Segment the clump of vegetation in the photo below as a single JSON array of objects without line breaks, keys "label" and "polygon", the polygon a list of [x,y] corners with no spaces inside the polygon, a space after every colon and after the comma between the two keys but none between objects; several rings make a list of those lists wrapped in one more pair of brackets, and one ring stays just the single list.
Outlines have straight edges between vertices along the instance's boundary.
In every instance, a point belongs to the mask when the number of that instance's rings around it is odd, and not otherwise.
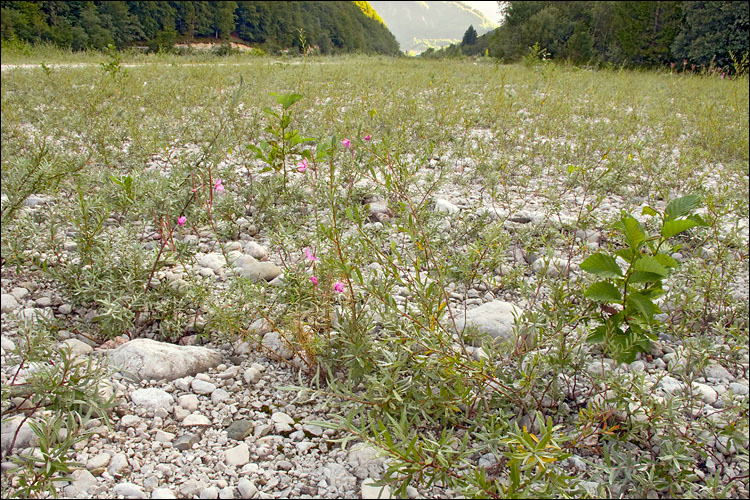
[{"label": "clump of vegetation", "polygon": [[[328,425],[348,431],[341,447],[354,438],[377,446],[390,458],[384,481],[403,494],[409,486],[439,485],[470,497],[579,496],[739,496],[747,492],[747,407],[727,390],[720,415],[709,417],[693,386],[710,362],[747,374],[747,297],[748,123],[724,117],[748,115],[747,76],[734,79],[609,70],[590,72],[548,63],[536,66],[353,57],[294,65],[285,61],[245,60],[242,66],[183,63],[174,54],[124,55],[74,69],[56,65],[45,51],[45,66],[5,71],[2,92],[2,268],[37,273],[57,283],[75,307],[92,309],[94,321],[77,323],[77,330],[98,342],[123,333],[172,341],[196,331],[224,344],[248,335],[249,325],[262,319],[289,339],[310,384],[296,388],[300,398],[327,398],[333,411]],[[70,450],[90,415],[105,420],[107,400],[94,391],[107,374],[52,348],[55,325],[22,330],[26,340],[14,355],[20,364],[56,362],[26,377],[29,388],[3,381],[3,414],[16,396],[48,410],[36,424],[42,455],[4,473],[3,494],[29,496],[45,491],[71,468]],[[263,245],[284,273],[274,285],[244,277],[230,263],[222,280],[197,274],[200,258],[213,252],[230,261],[246,239]],[[471,328],[457,328],[467,308],[494,300],[510,301],[521,310],[507,339],[497,342]],[[687,390],[662,397],[658,384],[666,372],[652,364],[657,348],[679,346],[680,360],[668,370]],[[716,454],[716,441],[736,444],[735,457]],[[64,426],[70,439],[53,439]],[[713,470],[697,465],[711,458]]]}]

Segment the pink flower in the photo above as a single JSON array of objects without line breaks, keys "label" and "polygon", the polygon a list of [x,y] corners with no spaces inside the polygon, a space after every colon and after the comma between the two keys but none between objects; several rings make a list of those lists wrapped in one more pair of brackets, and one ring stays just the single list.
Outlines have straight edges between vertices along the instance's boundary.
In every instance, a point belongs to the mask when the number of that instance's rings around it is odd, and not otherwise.
[{"label": "pink flower", "polygon": [[224,190],[224,186],[222,184],[222,180],[221,178],[217,178],[215,182],[215,188],[217,192],[221,192]]},{"label": "pink flower", "polygon": [[310,276],[310,280],[311,280],[314,286],[317,286],[318,282],[317,278],[314,276]]},{"label": "pink flower", "polygon": [[185,225],[187,218],[186,220],[186,216],[182,215],[184,216],[180,216],[177,220],[178,225],[183,226]]},{"label": "pink flower", "polygon": [[344,284],[341,282],[339,281],[334,284],[334,291],[340,293],[344,291]]},{"label": "pink flower", "polygon": [[364,139],[366,141],[370,141],[371,139],[371,134],[370,136],[369,134],[365,136]]},{"label": "pink flower", "polygon": [[298,162],[297,167],[298,165],[298,171],[304,173],[308,165],[308,162],[306,158],[303,158],[302,161]]},{"label": "pink flower", "polygon": [[349,148],[351,143],[349,139],[343,139],[341,142],[341,143],[345,148]]},{"label": "pink flower", "polygon": [[310,248],[311,247],[305,247],[304,250],[305,255],[307,260],[313,261],[317,261],[318,259],[312,252]]}]

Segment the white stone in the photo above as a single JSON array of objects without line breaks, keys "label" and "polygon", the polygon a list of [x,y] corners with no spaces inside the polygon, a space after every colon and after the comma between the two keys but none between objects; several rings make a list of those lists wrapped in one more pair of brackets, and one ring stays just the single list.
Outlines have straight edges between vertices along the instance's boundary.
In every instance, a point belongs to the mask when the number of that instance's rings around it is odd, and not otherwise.
[{"label": "white stone", "polygon": [[287,414],[283,412],[274,412],[271,417],[271,419],[274,424],[275,429],[277,433],[287,432],[291,432],[294,421],[292,417]]},{"label": "white stone", "polygon": [[149,339],[134,339],[109,352],[110,359],[115,366],[139,380],[158,380],[165,379],[169,381],[205,371],[221,363],[221,356],[215,351],[199,346],[179,346]]},{"label": "white stone", "polygon": [[253,241],[247,241],[245,244],[244,251],[249,255],[258,260],[264,260],[268,258],[268,251],[264,247]]},{"label": "white stone", "polygon": [[480,333],[485,333],[497,341],[513,340],[513,330],[515,319],[523,313],[523,310],[512,304],[504,301],[496,300],[467,311],[465,322],[463,315],[459,315],[456,319],[456,331],[460,333],[465,328],[463,326],[476,328]]},{"label": "white stone", "polygon": [[93,348],[89,345],[77,339],[71,338],[65,340],[62,344],[69,346],[73,354],[81,355],[85,355],[93,352]]},{"label": "white stone", "polygon": [[216,389],[216,385],[210,382],[202,380],[196,378],[192,381],[191,386],[194,392],[198,394],[210,394]]},{"label": "white stone", "polygon": [[729,384],[729,388],[734,394],[739,395],[747,395],[750,391],[750,389],[747,383],[733,382]]},{"label": "white stone", "polygon": [[124,415],[120,420],[120,426],[127,428],[134,427],[140,424],[141,420],[138,416],[130,415]]},{"label": "white stone", "polygon": [[128,482],[124,482],[114,486],[113,491],[116,495],[121,495],[125,497],[134,498],[146,498],[145,494],[141,488],[133,483]]},{"label": "white stone", "polygon": [[177,498],[175,494],[171,489],[163,487],[153,489],[152,493],[151,498],[155,500],[158,499],[175,499]]},{"label": "white stone", "polygon": [[155,388],[144,388],[133,391],[130,395],[131,401],[136,405],[151,409],[161,408],[170,411],[174,402],[172,395],[161,389]]},{"label": "white stone", "polygon": [[0,445],[4,453],[9,450],[19,425],[21,426],[21,430],[19,431],[15,441],[14,450],[19,450],[36,444],[37,439],[30,426],[28,420],[24,422],[24,415],[18,415],[6,421],[3,421],[1,425],[0,440]]},{"label": "white stone", "polygon": [[203,267],[212,269],[215,272],[217,272],[227,263],[222,253],[210,253],[203,256],[198,260],[199,265]]},{"label": "white stone", "polygon": [[221,402],[228,400],[231,396],[229,392],[220,388],[215,390],[211,394],[211,400],[214,405],[217,405]]},{"label": "white stone", "polygon": [[201,414],[197,413],[192,413],[185,418],[182,422],[182,426],[211,426],[211,421],[207,417]]},{"label": "white stone", "polygon": [[180,407],[191,412],[195,411],[199,405],[199,401],[197,396],[193,394],[186,394],[179,397],[179,403]]},{"label": "white stone", "polygon": [[386,485],[384,486],[374,486],[375,480],[371,478],[366,478],[361,485],[361,499],[393,499],[390,487]]},{"label": "white stone", "polygon": [[260,372],[253,367],[249,367],[251,368],[246,369],[243,375],[244,380],[249,384],[255,384],[261,379],[262,375]]},{"label": "white stone", "polygon": [[248,447],[246,443],[243,442],[238,445],[234,447],[227,450],[225,454],[225,460],[228,466],[241,467],[249,462],[249,451]]},{"label": "white stone", "polygon": [[14,296],[10,294],[3,293],[0,297],[0,311],[3,313],[10,313],[16,310],[19,306],[19,304]]},{"label": "white stone", "polygon": [[294,355],[294,353],[289,346],[287,341],[283,338],[279,332],[275,331],[272,331],[265,334],[261,343],[263,347],[280,356],[285,359],[291,359]]},{"label": "white stone", "polygon": [[718,398],[718,394],[716,390],[709,386],[703,383],[693,382],[692,385],[693,390],[697,393],[702,401],[708,404],[712,404],[716,402]]},{"label": "white stone", "polygon": [[661,388],[665,392],[670,395],[671,395],[684,389],[684,384],[676,379],[670,376],[664,376],[659,382],[657,386]]},{"label": "white stone", "polygon": [[734,381],[735,377],[725,368],[717,363],[713,363],[706,367],[704,371],[705,375],[707,379]]},{"label": "white stone", "polygon": [[436,212],[441,212],[451,214],[456,214],[461,210],[457,206],[450,202],[444,199],[436,198],[435,201],[435,208],[434,206]]},{"label": "white stone", "polygon": [[162,443],[171,442],[175,439],[175,434],[161,430],[158,430],[155,435],[155,440]]},{"label": "white stone", "polygon": [[123,453],[118,453],[113,455],[107,468],[107,472],[112,476],[119,476],[130,466],[126,457]]},{"label": "white stone", "polygon": [[199,494],[199,498],[203,500],[213,500],[218,498],[219,488],[214,486],[201,489]]},{"label": "white stone", "polygon": [[23,287],[14,287],[11,291],[11,293],[14,297],[16,300],[20,301],[22,300],[30,293],[28,289]]},{"label": "white stone", "polygon": [[244,477],[241,477],[238,482],[238,489],[242,498],[248,499],[253,498],[258,491],[254,483],[250,480]]},{"label": "white stone", "polygon": [[78,491],[85,492],[89,490],[93,486],[97,485],[97,480],[92,473],[88,470],[83,469],[79,469],[72,472],[71,474],[72,484]]}]

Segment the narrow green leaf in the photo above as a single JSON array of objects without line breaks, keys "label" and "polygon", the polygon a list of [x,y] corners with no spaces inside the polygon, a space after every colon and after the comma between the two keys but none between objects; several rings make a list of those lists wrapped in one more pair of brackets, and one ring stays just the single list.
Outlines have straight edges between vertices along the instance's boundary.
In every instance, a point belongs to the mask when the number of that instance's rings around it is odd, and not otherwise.
[{"label": "narrow green leaf", "polygon": [[664,239],[668,239],[686,230],[698,225],[698,223],[691,219],[680,219],[678,220],[667,220],[664,224],[662,228],[661,233]]},{"label": "narrow green leaf", "polygon": [[580,268],[589,273],[606,278],[615,278],[623,275],[621,268],[619,267],[614,258],[600,252],[598,252],[591,255],[580,264]]},{"label": "narrow green leaf", "polygon": [[592,300],[602,302],[618,302],[622,300],[622,297],[620,292],[615,286],[608,282],[602,281],[598,281],[589,286],[583,295]]},{"label": "narrow green leaf", "polygon": [[688,215],[693,210],[700,205],[700,197],[697,195],[688,195],[683,197],[673,200],[666,207],[665,212],[666,220],[671,220]]}]

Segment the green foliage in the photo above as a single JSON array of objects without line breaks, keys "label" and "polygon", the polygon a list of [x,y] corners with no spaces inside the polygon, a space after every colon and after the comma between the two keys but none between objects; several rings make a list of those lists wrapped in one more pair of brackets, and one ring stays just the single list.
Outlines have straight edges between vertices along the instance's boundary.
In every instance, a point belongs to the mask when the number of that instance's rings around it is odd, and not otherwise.
[{"label": "green foliage", "polygon": [[477,32],[471,24],[464,34],[461,45],[472,45],[476,44],[478,36]]},{"label": "green foliage", "polygon": [[703,66],[715,65],[722,68],[727,67],[733,69],[732,64],[734,57],[732,53],[740,56],[749,52],[748,31],[750,27],[750,8],[747,3],[712,1],[703,2],[691,1],[685,1],[682,7],[684,14],[684,24],[671,47],[676,59],[686,59],[691,62]]},{"label": "green foliage", "polygon": [[[626,246],[614,252],[616,257],[599,252],[591,255],[580,264],[581,269],[605,280],[592,283],[583,295],[590,300],[603,304],[598,326],[589,333],[588,340],[594,343],[601,343],[621,361],[631,363],[638,352],[646,351],[656,336],[653,332],[654,316],[661,311],[654,301],[665,293],[661,283],[679,264],[671,255],[681,248],[681,244],[674,245],[667,250],[662,250],[662,246],[671,238],[694,227],[707,225],[699,215],[691,214],[700,202],[700,197],[693,194],[671,201],[661,214],[647,205],[641,215],[660,217],[661,229],[658,235],[649,236],[640,222],[629,214],[624,213],[614,227],[620,234]],[[616,258],[622,259],[627,267],[624,271]]]},{"label": "green foliage", "polygon": [[90,48],[103,50],[111,44],[121,49],[138,44],[146,44],[152,52],[170,51],[177,41],[202,37],[228,41],[234,31],[240,39],[276,51],[292,48],[299,48],[293,34],[300,26],[306,30],[312,43],[323,53],[353,52],[376,53],[395,55],[399,54],[398,43],[368,2],[241,2],[227,1],[213,2],[179,1],[141,2],[134,1],[86,2],[82,7],[65,2],[4,2],[1,32],[2,40],[16,40],[34,43],[48,42],[78,51]]},{"label": "green foliage", "polygon": [[281,107],[281,114],[268,107],[263,108],[264,113],[278,120],[278,124],[269,124],[264,130],[272,137],[268,140],[262,140],[258,146],[248,145],[248,149],[255,153],[256,157],[268,164],[268,168],[274,170],[278,173],[282,173],[284,190],[286,190],[287,176],[287,157],[297,155],[304,158],[309,158],[309,151],[301,151],[301,145],[314,140],[310,138],[304,138],[300,136],[298,131],[290,128],[293,116],[288,109],[304,96],[295,93],[283,94],[270,93]]}]

